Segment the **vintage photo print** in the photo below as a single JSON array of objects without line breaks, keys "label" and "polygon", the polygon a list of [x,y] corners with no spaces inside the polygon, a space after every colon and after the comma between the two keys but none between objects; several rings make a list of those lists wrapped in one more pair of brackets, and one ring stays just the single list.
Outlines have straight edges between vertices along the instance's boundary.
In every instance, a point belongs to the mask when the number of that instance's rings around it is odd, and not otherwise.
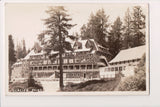
[{"label": "vintage photo print", "polygon": [[128,3],[60,3],[62,4],[54,3],[5,3],[5,20],[6,56],[6,76],[5,80],[6,88],[6,95],[149,95],[149,46],[148,15],[148,4]]}]

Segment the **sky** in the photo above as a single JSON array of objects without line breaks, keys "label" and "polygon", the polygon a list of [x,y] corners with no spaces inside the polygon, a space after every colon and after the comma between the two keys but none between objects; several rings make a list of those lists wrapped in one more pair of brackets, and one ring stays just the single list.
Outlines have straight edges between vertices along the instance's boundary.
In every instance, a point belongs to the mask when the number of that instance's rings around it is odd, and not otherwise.
[{"label": "sky", "polygon": [[54,4],[34,3],[9,3],[7,4],[5,4],[5,36],[12,35],[14,40],[15,46],[17,45],[17,41],[19,41],[19,42],[24,39],[26,43],[26,48],[32,48],[34,44],[35,41],[37,41],[37,35],[41,33],[45,27],[42,20],[48,17],[48,15],[45,11],[47,10],[49,6],[64,6],[68,11],[68,13],[72,19],[73,20],[69,23],[76,24],[78,24],[76,26],[72,28],[69,32],[71,34],[73,34],[73,32],[77,32],[79,33],[82,26],[82,25],[87,23],[91,13],[95,14],[98,10],[103,8],[105,11],[106,15],[109,15],[109,22],[112,23],[113,23],[118,16],[119,16],[122,20],[125,15],[127,8],[130,8],[130,11],[132,11],[132,7],[137,5],[142,7],[144,15],[145,14],[147,14],[147,4],[117,4],[93,4],[89,3],[83,4],[58,4]]}]

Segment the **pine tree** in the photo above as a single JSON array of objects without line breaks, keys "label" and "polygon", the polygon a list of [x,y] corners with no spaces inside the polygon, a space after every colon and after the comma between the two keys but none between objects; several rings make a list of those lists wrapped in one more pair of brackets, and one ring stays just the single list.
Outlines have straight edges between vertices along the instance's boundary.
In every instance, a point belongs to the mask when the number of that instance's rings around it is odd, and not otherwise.
[{"label": "pine tree", "polygon": [[19,59],[23,58],[23,49],[21,43],[17,42],[16,51],[16,58]]},{"label": "pine tree", "polygon": [[24,38],[21,42],[17,42],[16,51],[16,58],[19,59],[24,58],[27,54],[25,42]]},{"label": "pine tree", "polygon": [[11,68],[11,66],[14,65],[12,64],[16,62],[16,58],[15,53],[14,44],[13,40],[12,35],[9,35],[9,39],[8,37],[9,41],[9,81],[11,78],[11,73],[12,75]]},{"label": "pine tree", "polygon": [[145,16],[142,11],[142,8],[139,6],[135,6],[133,9],[133,22],[132,20],[133,24],[133,36],[134,46],[132,47],[141,46],[139,45],[144,45],[145,43]]},{"label": "pine tree", "polygon": [[23,51],[22,55],[23,53],[22,58],[24,58],[25,57],[27,53],[26,49],[25,40],[23,38],[22,42],[23,46],[22,53]]},{"label": "pine tree", "polygon": [[[65,51],[66,50],[72,50],[72,48],[70,42],[66,41],[66,37],[72,37],[68,35],[68,30],[72,28],[75,25],[69,24],[69,20],[70,21],[72,20],[67,13],[67,10],[62,6],[58,6],[54,7],[50,7],[49,10],[45,11],[49,14],[49,16],[48,18],[44,20],[47,28],[44,32],[40,34],[38,38],[44,46],[44,49],[48,55],[52,50],[60,52],[57,54],[59,55],[60,67],[60,84],[60,89],[63,90],[63,66],[62,68],[63,62],[62,55]],[[44,35],[48,35],[50,39],[47,39],[46,41],[46,36]],[[50,57],[51,59],[51,56]]]},{"label": "pine tree", "polygon": [[111,59],[115,57],[115,54],[116,56],[121,49],[122,47],[122,22],[119,16],[111,27],[110,35],[109,40],[109,52],[110,52],[112,56],[111,55]]},{"label": "pine tree", "polygon": [[87,34],[87,28],[85,24],[84,23],[80,30],[80,34],[83,40],[84,39],[89,38]]},{"label": "pine tree", "polygon": [[14,44],[13,40],[12,35],[9,35],[9,61],[12,65],[15,61],[16,63],[15,51]]},{"label": "pine tree", "polygon": [[123,32],[124,30],[123,37],[123,49],[126,49],[130,47],[133,47],[134,43],[133,38],[133,28],[132,30],[133,27],[131,14],[129,8],[128,8],[125,14],[124,20],[124,24],[123,29],[124,27]]},{"label": "pine tree", "polygon": [[108,19],[110,17],[106,15],[104,9],[100,9],[100,11],[99,9],[95,15],[92,13],[91,13],[89,21],[87,24],[88,25],[83,25],[81,29],[81,34],[83,39],[89,38],[87,39],[94,39],[96,42],[105,47],[107,47],[107,43],[106,39],[108,35],[108,26],[109,28]]}]

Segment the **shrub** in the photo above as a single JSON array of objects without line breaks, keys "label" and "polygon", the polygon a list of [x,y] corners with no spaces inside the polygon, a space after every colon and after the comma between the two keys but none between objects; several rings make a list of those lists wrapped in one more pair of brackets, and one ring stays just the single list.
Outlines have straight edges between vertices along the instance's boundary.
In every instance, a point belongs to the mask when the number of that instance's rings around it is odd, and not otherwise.
[{"label": "shrub", "polygon": [[146,60],[145,62],[145,56],[144,54],[140,62],[135,70],[135,75],[133,76],[128,77],[124,79],[124,80],[120,82],[118,89],[120,91],[145,91],[146,89],[146,73],[145,66],[146,68],[145,64]]},{"label": "shrub", "polygon": [[31,89],[29,90],[34,89],[39,89],[43,90],[43,88],[40,83],[34,80],[32,73],[29,74],[28,83],[28,89]]},{"label": "shrub", "polygon": [[29,74],[28,83],[28,87],[34,87],[35,83],[35,81],[33,77],[32,73]]}]

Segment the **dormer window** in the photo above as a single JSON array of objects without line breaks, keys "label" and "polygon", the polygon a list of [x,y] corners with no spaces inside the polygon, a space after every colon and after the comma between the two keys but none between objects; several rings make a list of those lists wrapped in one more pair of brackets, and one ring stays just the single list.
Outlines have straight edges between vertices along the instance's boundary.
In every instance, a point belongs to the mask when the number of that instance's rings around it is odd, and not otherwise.
[{"label": "dormer window", "polygon": [[74,47],[74,49],[82,49],[82,43],[79,42],[75,42]]},{"label": "dormer window", "polygon": [[88,40],[85,45],[86,49],[87,48],[95,49],[95,43],[94,45],[93,41]]}]

